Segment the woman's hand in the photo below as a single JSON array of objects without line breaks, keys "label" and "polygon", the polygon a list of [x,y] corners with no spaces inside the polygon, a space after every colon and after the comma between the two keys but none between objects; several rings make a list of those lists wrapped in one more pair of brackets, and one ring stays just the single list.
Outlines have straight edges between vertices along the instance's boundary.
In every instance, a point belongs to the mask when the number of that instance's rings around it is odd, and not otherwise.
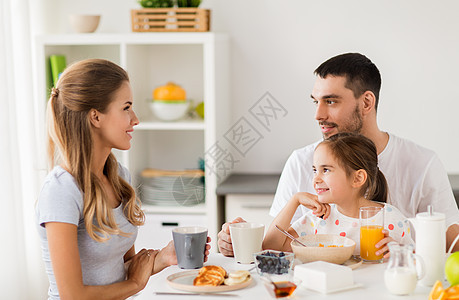
[{"label": "woman's hand", "polygon": [[138,291],[142,290],[146,285],[151,275],[151,271],[154,265],[155,259],[157,257],[158,251],[156,250],[149,250],[143,249],[140,251],[130,259],[130,263],[127,274],[127,279],[137,284]]},{"label": "woman's hand", "polygon": [[175,248],[173,241],[170,241],[167,246],[161,249],[155,259],[155,262],[154,267],[151,274],[155,274],[159,272],[165,268],[171,265],[176,265],[177,263],[177,259],[176,255]]},{"label": "woman's hand", "polygon": [[384,258],[389,258],[390,256],[389,248],[388,248],[387,244],[392,241],[396,242],[395,241],[392,237],[389,236],[389,231],[385,229],[383,229],[384,238],[378,242],[375,246],[376,248],[380,248],[375,254],[379,256],[380,255],[384,254]]},{"label": "woman's hand", "polygon": [[205,247],[205,251],[204,261],[205,263],[208,259],[208,256],[210,252],[209,251],[211,247],[209,243],[211,242],[211,239],[208,235],[207,240],[207,242]]},{"label": "woman's hand", "polygon": [[324,220],[327,219],[330,213],[330,207],[328,203],[322,203],[318,201],[318,199],[317,195],[315,195],[305,192],[300,192],[295,194],[295,198],[298,203],[312,210],[314,215],[318,217],[322,217]]}]

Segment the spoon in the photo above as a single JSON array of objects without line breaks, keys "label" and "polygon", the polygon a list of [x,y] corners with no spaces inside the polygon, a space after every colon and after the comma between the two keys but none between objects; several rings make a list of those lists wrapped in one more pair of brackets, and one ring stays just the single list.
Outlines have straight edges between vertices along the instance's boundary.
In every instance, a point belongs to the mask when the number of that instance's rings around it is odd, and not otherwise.
[{"label": "spoon", "polygon": [[307,247],[306,245],[301,242],[289,233],[286,231],[282,229],[276,225],[275,226],[276,228],[285,235],[291,239],[295,241],[299,244],[305,247]]}]

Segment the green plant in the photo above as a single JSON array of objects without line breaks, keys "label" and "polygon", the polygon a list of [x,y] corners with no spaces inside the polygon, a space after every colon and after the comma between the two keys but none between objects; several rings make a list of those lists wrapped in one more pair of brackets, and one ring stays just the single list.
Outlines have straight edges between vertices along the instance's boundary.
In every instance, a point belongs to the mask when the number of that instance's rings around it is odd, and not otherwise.
[{"label": "green plant", "polygon": [[138,2],[142,7],[147,8],[164,8],[173,7],[174,3],[173,0],[138,0]]},{"label": "green plant", "polygon": [[202,0],[177,0],[177,3],[178,7],[198,7],[200,5],[201,1]]}]

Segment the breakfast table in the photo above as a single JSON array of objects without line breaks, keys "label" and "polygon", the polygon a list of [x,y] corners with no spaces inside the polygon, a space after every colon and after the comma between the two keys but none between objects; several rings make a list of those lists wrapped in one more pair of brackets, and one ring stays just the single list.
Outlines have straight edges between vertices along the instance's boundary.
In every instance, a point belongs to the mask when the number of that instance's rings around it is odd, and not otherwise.
[{"label": "breakfast table", "polygon": [[[159,299],[229,299],[233,298],[250,299],[275,299],[270,295],[256,271],[253,264],[240,264],[236,263],[233,257],[226,257],[221,254],[211,253],[205,265],[220,265],[228,271],[245,270],[251,270],[252,280],[251,284],[247,287],[242,289],[214,294],[198,294],[174,289],[167,283],[167,277],[176,273],[186,271],[176,266],[172,266],[165,269],[161,272],[151,277],[147,285],[144,290],[133,296],[129,299],[136,300]],[[324,294],[307,289],[300,285],[289,299],[339,299],[343,300],[350,299],[394,299],[401,300],[421,299],[426,300],[432,287],[422,286],[418,283],[414,292],[410,295],[400,296],[390,294],[384,284],[384,272],[387,266],[387,262],[379,264],[369,264],[363,263],[352,271],[354,280],[358,287],[339,292]],[[447,286],[446,281],[442,284]]]}]

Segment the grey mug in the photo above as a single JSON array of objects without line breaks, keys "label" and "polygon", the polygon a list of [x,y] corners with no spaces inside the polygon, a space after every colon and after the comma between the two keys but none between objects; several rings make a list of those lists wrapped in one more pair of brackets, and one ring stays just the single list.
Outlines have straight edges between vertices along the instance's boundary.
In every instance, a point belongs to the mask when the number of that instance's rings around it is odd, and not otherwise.
[{"label": "grey mug", "polygon": [[205,248],[207,240],[207,235],[208,231],[207,228],[195,226],[188,227],[178,227],[172,230],[172,232],[178,265],[181,269],[194,269],[203,267]]}]

